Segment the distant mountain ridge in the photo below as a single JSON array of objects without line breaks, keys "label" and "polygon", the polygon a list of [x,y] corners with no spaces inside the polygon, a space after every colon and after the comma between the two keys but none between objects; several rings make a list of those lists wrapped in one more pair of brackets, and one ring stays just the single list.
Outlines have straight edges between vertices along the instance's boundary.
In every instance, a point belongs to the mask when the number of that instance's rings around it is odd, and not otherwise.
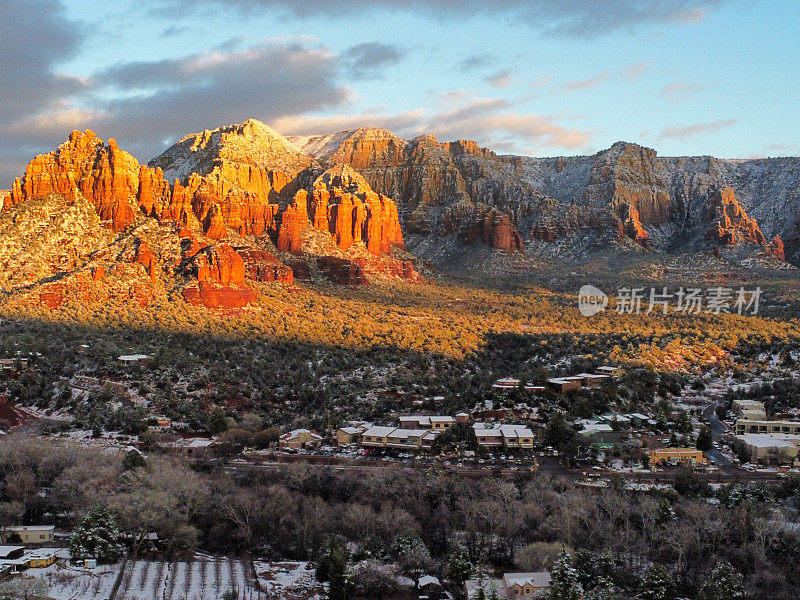
[{"label": "distant mountain ridge", "polygon": [[[133,298],[146,304],[162,286],[169,297],[179,292],[188,303],[231,309],[259,301],[252,283],[293,282],[295,278],[323,278],[337,283],[364,284],[371,277],[391,277],[418,282],[419,257],[439,266],[484,272],[486,264],[470,260],[472,255],[545,257],[554,261],[587,260],[595,252],[614,247],[626,252],[718,252],[723,248],[737,248],[770,261],[800,262],[800,158],[728,160],[705,157],[659,157],[654,150],[622,141],[592,156],[541,158],[499,155],[468,140],[440,143],[432,134],[406,140],[387,130],[363,128],[324,135],[286,137],[254,119],[189,135],[144,166],[110,139],[105,143],[90,131],[75,131],[56,151],[35,157],[9,190],[0,194],[0,263],[4,265],[0,290],[26,290],[48,306],[58,306],[67,298],[90,298],[102,282],[102,297]],[[35,255],[37,246],[47,257]]]}]

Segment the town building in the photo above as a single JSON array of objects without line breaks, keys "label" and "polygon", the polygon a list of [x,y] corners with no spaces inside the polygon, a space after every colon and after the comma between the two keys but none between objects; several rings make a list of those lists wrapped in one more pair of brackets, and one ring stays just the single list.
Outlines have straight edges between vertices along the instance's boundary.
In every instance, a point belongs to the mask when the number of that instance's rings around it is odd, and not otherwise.
[{"label": "town building", "polygon": [[577,391],[581,389],[583,384],[583,378],[579,376],[571,376],[567,377],[551,378],[547,380],[548,387],[560,393],[565,393],[571,391]]},{"label": "town building", "polygon": [[797,459],[800,448],[800,435],[790,434],[748,434],[736,437],[747,447],[751,462],[761,462],[790,463]]},{"label": "town building", "polygon": [[38,526],[33,525],[29,526],[15,526],[5,527],[0,530],[0,535],[3,541],[9,541],[10,538],[17,540],[21,543],[27,545],[37,545],[52,544],[54,540],[55,527],[51,525],[44,525]]},{"label": "town building", "polygon": [[305,429],[295,429],[280,436],[278,442],[279,449],[283,450],[290,449],[310,449],[320,447],[323,439],[316,431]]},{"label": "town building", "polygon": [[613,377],[618,376],[621,372],[621,368],[616,366],[601,366],[596,369],[596,373],[604,375],[608,375]]},{"label": "town building", "polygon": [[528,572],[524,573],[506,573],[502,579],[503,586],[505,590],[507,598],[511,598],[525,600],[532,598],[537,593],[550,587],[551,581],[551,577],[549,572]]},{"label": "town building", "polygon": [[766,420],[766,414],[764,402],[748,399],[735,399],[732,404],[732,408],[739,418],[742,418],[750,420]]},{"label": "town building", "polygon": [[605,374],[592,373],[582,373],[576,376],[581,378],[581,382],[583,387],[590,388],[594,388],[599,387],[603,383],[611,377]]},{"label": "town building", "polygon": [[59,550],[55,548],[46,548],[31,550],[27,550],[22,546],[0,546],[0,571],[5,572],[17,572],[29,568],[45,568],[55,563],[58,558],[58,554]]},{"label": "town building", "polygon": [[360,437],[367,428],[363,426],[346,426],[338,429],[336,433],[336,445],[339,447],[349,444],[357,443],[359,441]]},{"label": "town building", "polygon": [[185,438],[171,442],[161,443],[161,447],[173,453],[182,455],[188,458],[201,458],[211,455],[212,450],[216,443],[215,440],[208,438]]},{"label": "town building", "polygon": [[361,445],[367,447],[377,447],[381,448],[386,446],[388,436],[397,428],[389,426],[373,426],[363,432],[361,439]]},{"label": "town building", "polygon": [[787,434],[800,435],[800,421],[776,420],[764,420],[738,419],[735,424],[735,435],[756,434]]},{"label": "town building", "polygon": [[465,582],[467,600],[478,600],[482,598],[502,598],[508,600],[529,600],[539,596],[542,592],[550,587],[552,580],[549,572],[519,572],[515,573],[507,573],[500,579],[496,579],[485,577],[469,580]]},{"label": "town building", "polygon": [[399,427],[403,429],[425,429],[444,430],[454,425],[456,421],[454,417],[450,416],[436,416],[421,415],[417,416],[401,416],[399,419]]},{"label": "town building", "polygon": [[28,358],[4,358],[0,360],[0,370],[16,370],[17,368],[26,369],[28,365]]},{"label": "town building", "polygon": [[577,433],[595,444],[604,445],[609,445],[617,442],[621,440],[622,436],[620,432],[614,430],[612,426],[606,423],[592,422],[585,422],[583,428]]},{"label": "town building", "polygon": [[692,448],[661,448],[652,450],[649,453],[651,463],[656,464],[670,463],[671,464],[706,464],[707,460],[703,455],[702,451]]},{"label": "town building", "polygon": [[502,447],[506,449],[532,449],[534,440],[533,432],[527,426],[519,424],[502,424],[496,426],[482,422],[478,422],[473,425],[474,431],[478,445],[488,449],[493,449]]},{"label": "town building", "polygon": [[[507,377],[496,380],[492,387],[492,391],[507,391],[516,389],[520,389],[521,380],[511,377]],[[540,386],[530,383],[526,383],[523,387],[524,391],[529,392],[540,392],[545,390],[545,386]]]}]

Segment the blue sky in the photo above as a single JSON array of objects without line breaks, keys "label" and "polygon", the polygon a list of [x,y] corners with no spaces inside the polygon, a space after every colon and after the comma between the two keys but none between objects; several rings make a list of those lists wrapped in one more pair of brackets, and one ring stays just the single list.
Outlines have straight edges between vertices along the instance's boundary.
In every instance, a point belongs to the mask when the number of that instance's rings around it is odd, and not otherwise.
[{"label": "blue sky", "polygon": [[0,50],[8,59],[0,69],[0,94],[10,99],[0,111],[0,182],[20,172],[31,155],[54,148],[74,128],[93,128],[103,138],[114,137],[144,162],[186,133],[256,117],[285,133],[323,133],[361,126],[386,127],[407,138],[430,132],[443,140],[470,138],[499,152],[544,156],[593,153],[621,139],[653,147],[662,155],[771,156],[800,154],[800,118],[794,104],[800,93],[800,2],[775,0],[606,0],[508,0],[502,3],[469,0],[123,0],[113,3],[97,0],[0,0],[5,24],[0,26]]}]

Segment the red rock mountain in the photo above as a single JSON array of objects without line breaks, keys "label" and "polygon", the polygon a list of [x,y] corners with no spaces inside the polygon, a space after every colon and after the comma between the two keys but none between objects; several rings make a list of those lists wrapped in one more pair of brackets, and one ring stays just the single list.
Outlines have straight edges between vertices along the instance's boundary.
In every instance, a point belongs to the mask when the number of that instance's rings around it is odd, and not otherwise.
[{"label": "red rock mountain", "polygon": [[[106,145],[92,131],[72,132],[68,140],[53,152],[33,158],[22,177],[14,181],[10,192],[3,193],[0,215],[27,210],[28,205],[42,201],[62,210],[90,203],[101,227],[124,237],[113,239],[101,234],[110,245],[131,244],[129,263],[140,265],[150,285],[157,285],[161,277],[189,277],[182,293],[187,302],[217,308],[239,308],[257,300],[257,293],[245,281],[293,283],[293,270],[272,252],[304,253],[308,230],[318,231],[339,252],[363,252],[376,257],[404,247],[397,207],[389,197],[373,191],[362,176],[348,166],[337,166],[324,172],[311,157],[294,148],[286,139],[254,120],[187,137],[148,166],[140,165],[134,157],[120,149],[112,138]],[[102,283],[118,272],[112,264],[97,264],[97,257],[109,254],[107,250],[85,253],[81,250],[59,277],[77,281],[82,261],[86,266],[89,281]],[[370,269],[368,259],[361,262],[364,275],[343,283],[364,283],[367,272],[418,279],[415,271],[406,267],[407,260],[385,258]],[[175,250],[167,250],[135,232],[155,226],[165,233]],[[321,265],[318,272],[334,281],[342,281],[342,276]],[[54,307],[63,301],[63,285],[58,294],[49,294],[47,304]],[[386,269],[386,260],[398,263],[396,268]],[[309,273],[307,260],[299,270]],[[224,241],[236,242],[236,249]],[[92,227],[88,214],[86,227]]]}]

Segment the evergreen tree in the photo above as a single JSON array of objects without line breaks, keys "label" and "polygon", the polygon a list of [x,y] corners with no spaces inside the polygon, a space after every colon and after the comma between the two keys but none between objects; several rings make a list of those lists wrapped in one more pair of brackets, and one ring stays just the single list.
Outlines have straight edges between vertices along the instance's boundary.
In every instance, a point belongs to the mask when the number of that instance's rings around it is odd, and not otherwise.
[{"label": "evergreen tree", "polygon": [[705,426],[700,429],[696,442],[696,448],[704,452],[707,452],[711,450],[713,446],[712,434],[710,428]]},{"label": "evergreen tree", "polygon": [[332,536],[327,542],[317,562],[316,577],[319,581],[329,581],[328,600],[345,600],[349,597],[348,564],[350,556],[344,538],[337,536]]},{"label": "evergreen tree", "polygon": [[564,548],[555,563],[551,573],[552,580],[550,590],[550,600],[582,600],[584,594],[584,590],[579,580],[579,573],[574,567],[571,555]]},{"label": "evergreen tree", "polygon": [[700,600],[742,600],[745,596],[744,591],[743,578],[741,574],[728,562],[723,561],[718,563],[702,586],[697,597]]},{"label": "evergreen tree", "polygon": [[676,585],[672,576],[666,568],[658,565],[654,565],[647,570],[642,581],[640,592],[638,596],[641,600],[671,600],[675,597],[676,591]]},{"label": "evergreen tree", "polygon": [[97,507],[83,518],[71,536],[69,550],[72,559],[96,558],[100,563],[109,563],[116,562],[122,555],[124,551],[124,545],[120,542],[121,537],[120,532],[115,523],[112,515],[105,508]]},{"label": "evergreen tree", "polygon": [[458,546],[454,550],[449,557],[445,572],[445,576],[450,580],[460,586],[472,575],[473,567],[465,548]]}]

